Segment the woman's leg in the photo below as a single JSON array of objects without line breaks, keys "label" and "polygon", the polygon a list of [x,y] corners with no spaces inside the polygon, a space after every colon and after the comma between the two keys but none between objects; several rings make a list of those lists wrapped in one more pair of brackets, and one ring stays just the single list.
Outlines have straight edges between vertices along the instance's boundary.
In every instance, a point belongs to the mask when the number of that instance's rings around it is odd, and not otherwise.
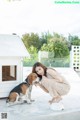
[{"label": "woman's leg", "polygon": [[50,104],[54,103],[58,103],[61,99],[62,101],[62,98],[60,94],[54,89],[52,91],[50,88],[50,94],[52,97],[51,101],[50,99],[49,102]]},{"label": "woman's leg", "polygon": [[58,103],[61,99],[62,101],[62,97],[60,96],[56,96],[58,97],[53,97],[51,101],[50,99],[49,102],[50,104],[54,103]]}]

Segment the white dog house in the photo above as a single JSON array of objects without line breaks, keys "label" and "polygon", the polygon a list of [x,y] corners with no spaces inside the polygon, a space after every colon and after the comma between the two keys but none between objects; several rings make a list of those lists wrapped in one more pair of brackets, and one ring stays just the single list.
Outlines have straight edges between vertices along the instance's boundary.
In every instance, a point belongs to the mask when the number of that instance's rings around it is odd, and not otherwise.
[{"label": "white dog house", "polygon": [[5,97],[7,97],[11,89],[16,85],[23,80],[23,66],[22,62],[24,57],[29,57],[29,54],[26,49],[22,41],[19,36],[15,35],[5,35],[1,34],[0,37],[0,98]]}]

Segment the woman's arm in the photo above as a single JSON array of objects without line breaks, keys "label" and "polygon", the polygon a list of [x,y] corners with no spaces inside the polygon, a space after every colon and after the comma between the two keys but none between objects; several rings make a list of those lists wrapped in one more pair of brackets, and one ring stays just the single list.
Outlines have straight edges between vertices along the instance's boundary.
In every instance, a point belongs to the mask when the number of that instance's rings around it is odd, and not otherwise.
[{"label": "woman's arm", "polygon": [[48,93],[50,92],[43,86],[43,85],[38,82],[38,83],[35,84],[38,86],[43,90]]},{"label": "woman's arm", "polygon": [[63,82],[63,77],[55,70],[51,69],[47,69],[47,73],[54,79],[58,82],[62,82],[61,83]]}]

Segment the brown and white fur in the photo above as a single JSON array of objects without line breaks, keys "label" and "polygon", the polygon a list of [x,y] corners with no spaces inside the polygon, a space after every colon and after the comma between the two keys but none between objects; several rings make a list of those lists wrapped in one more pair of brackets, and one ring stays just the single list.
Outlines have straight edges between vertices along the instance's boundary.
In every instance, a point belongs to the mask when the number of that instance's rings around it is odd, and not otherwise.
[{"label": "brown and white fur", "polygon": [[32,85],[33,85],[35,80],[38,79],[37,74],[33,73],[30,73],[26,79],[25,78],[25,82],[23,82],[18,85],[10,91],[8,98],[6,102],[7,102],[9,107],[9,105],[13,105],[19,103],[23,103],[24,101],[30,104],[32,102],[31,97]]}]

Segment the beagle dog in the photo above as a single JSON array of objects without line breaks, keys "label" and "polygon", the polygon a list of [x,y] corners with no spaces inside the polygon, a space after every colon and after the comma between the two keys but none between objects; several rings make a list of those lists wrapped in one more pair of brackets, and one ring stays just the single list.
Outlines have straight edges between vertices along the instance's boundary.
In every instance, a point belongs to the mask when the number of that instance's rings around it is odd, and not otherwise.
[{"label": "beagle dog", "polygon": [[31,97],[32,85],[33,85],[35,80],[38,79],[37,74],[33,73],[30,73],[26,79],[25,78],[25,82],[23,82],[18,85],[10,91],[9,95],[6,101],[6,103],[9,103],[8,106],[11,105],[19,103],[24,103],[24,101],[30,104],[32,102]]}]

